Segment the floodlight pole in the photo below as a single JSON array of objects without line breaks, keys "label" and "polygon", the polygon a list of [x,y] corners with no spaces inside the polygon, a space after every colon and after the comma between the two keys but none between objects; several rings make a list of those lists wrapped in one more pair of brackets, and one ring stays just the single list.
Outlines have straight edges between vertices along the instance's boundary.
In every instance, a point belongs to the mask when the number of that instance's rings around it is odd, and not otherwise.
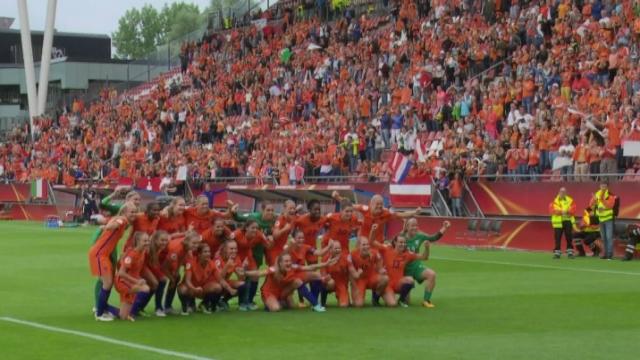
[{"label": "floodlight pole", "polygon": [[23,59],[25,72],[28,101],[30,127],[32,140],[33,140],[33,117],[38,115],[36,86],[35,81],[35,74],[33,56],[30,30],[26,0],[17,0],[19,18]]},{"label": "floodlight pole", "polygon": [[45,113],[46,102],[47,98],[51,54],[55,19],[56,13],[57,0],[48,0],[48,4],[44,34],[42,53],[38,86],[38,96],[37,94],[38,107],[37,114],[41,115]]}]

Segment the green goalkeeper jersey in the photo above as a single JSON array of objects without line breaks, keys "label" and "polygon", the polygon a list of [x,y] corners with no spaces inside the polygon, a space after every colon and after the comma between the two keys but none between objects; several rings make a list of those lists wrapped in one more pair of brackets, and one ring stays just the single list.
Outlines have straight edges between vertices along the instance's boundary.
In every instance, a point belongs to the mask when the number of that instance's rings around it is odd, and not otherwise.
[{"label": "green goalkeeper jersey", "polygon": [[[419,231],[416,235],[411,238],[407,238],[407,249],[417,254],[421,245],[426,241],[434,242],[438,240],[442,237],[442,233],[438,232],[432,235],[426,234]],[[415,260],[405,265],[405,273],[409,272],[416,269],[422,265],[422,260]]]}]

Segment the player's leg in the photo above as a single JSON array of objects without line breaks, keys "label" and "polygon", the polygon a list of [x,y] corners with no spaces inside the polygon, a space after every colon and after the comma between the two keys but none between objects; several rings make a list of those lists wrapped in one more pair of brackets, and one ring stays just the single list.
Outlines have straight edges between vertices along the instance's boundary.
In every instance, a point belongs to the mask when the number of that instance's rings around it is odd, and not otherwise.
[{"label": "player's leg", "polygon": [[366,289],[366,279],[358,279],[354,281],[353,280],[351,286],[353,303],[355,307],[362,307],[364,304],[364,300]]},{"label": "player's leg", "polygon": [[335,293],[339,308],[340,307],[345,308],[349,306],[349,301],[348,282],[344,281],[339,281],[341,282],[336,282],[335,287]]},{"label": "player's leg", "polygon": [[281,306],[280,303],[276,297],[272,295],[267,295],[263,297],[263,301],[266,308],[269,312],[277,312],[281,310]]},{"label": "player's leg", "polygon": [[168,276],[169,280],[165,296],[164,307],[165,313],[170,313],[173,311],[172,306],[173,300],[176,294],[176,292],[180,278],[177,270],[173,270]]},{"label": "player's leg", "polygon": [[597,232],[587,232],[584,238],[584,243],[591,249],[593,258],[594,257],[599,257],[601,250],[601,248],[598,240],[599,238],[599,232],[595,231]]},{"label": "player's leg", "polygon": [[322,306],[326,306],[328,294],[334,291],[335,289],[335,282],[329,275],[323,282],[321,293],[321,298],[320,302]]},{"label": "player's leg", "polygon": [[[379,303],[379,298],[385,294],[387,287],[389,283],[389,277],[386,275],[376,275],[370,282],[369,286],[371,287],[372,291],[372,301],[375,305]],[[384,302],[386,303],[387,298]]]},{"label": "player's leg", "polygon": [[192,295],[187,286],[183,283],[177,286],[177,291],[179,299],[181,303],[181,311],[182,309],[181,315],[185,316],[190,314],[189,313],[189,308],[191,304],[191,299]]},{"label": "player's leg", "polygon": [[203,307],[202,311],[205,313],[210,313],[214,311],[220,298],[222,294],[222,287],[217,282],[211,281],[206,284],[203,288],[204,292],[203,302],[201,304]]},{"label": "player's leg", "polygon": [[407,307],[409,303],[409,298],[410,292],[414,287],[414,282],[413,278],[409,276],[404,276],[406,277],[401,278],[398,284],[397,288],[399,295],[398,303],[403,307]]},{"label": "player's leg", "polygon": [[106,310],[113,315],[118,317],[119,310],[116,308],[109,305],[108,302],[113,285],[113,267],[109,258],[105,256],[98,256],[97,260],[99,271],[99,275],[102,285],[100,291],[96,308],[96,318],[102,318]]},{"label": "player's leg", "polygon": [[428,308],[432,308],[435,306],[431,300],[434,289],[436,285],[436,272],[429,268],[425,268],[420,275],[418,282],[426,281],[424,292],[423,301],[423,306]]},{"label": "player's leg", "polygon": [[120,315],[121,319],[125,319],[130,320],[136,316],[143,307],[144,304],[148,301],[150,294],[150,288],[146,283],[141,285],[136,285],[131,288],[130,294],[134,295],[134,300],[132,305],[130,309],[130,313],[123,317],[123,313],[121,309]]},{"label": "player's leg", "polygon": [[[314,272],[304,272],[299,279],[302,284],[298,288],[298,294],[301,294],[312,306],[316,308],[315,310],[319,310],[323,306],[318,306],[318,299],[319,289],[318,284],[320,283],[321,277],[320,273]],[[311,290],[306,286],[306,282],[312,284]]]}]

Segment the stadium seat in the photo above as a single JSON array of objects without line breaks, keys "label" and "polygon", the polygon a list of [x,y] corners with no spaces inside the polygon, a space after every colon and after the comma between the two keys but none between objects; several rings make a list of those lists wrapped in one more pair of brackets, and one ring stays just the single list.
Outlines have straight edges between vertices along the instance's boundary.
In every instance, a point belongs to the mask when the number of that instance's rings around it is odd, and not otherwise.
[{"label": "stadium seat", "polygon": [[500,220],[495,220],[491,223],[490,230],[493,236],[494,235],[500,235],[502,227],[502,221]]}]

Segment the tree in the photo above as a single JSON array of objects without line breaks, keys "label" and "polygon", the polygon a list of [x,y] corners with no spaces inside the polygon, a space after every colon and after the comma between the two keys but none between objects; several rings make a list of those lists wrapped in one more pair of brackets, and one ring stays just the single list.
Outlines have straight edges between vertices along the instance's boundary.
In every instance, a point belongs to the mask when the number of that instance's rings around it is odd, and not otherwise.
[{"label": "tree", "polygon": [[111,35],[119,58],[134,59],[142,58],[171,39],[176,39],[203,26],[203,17],[197,5],[181,3],[174,3],[169,6],[165,5],[160,12],[150,5],[144,5],[141,9],[134,8],[130,9],[120,18],[117,31]]},{"label": "tree", "polygon": [[172,3],[169,7],[165,4],[160,15],[162,19],[164,27],[164,35],[166,35],[166,40],[173,40],[192,32],[200,28],[204,25],[205,18],[199,9],[197,5],[184,3]]}]

